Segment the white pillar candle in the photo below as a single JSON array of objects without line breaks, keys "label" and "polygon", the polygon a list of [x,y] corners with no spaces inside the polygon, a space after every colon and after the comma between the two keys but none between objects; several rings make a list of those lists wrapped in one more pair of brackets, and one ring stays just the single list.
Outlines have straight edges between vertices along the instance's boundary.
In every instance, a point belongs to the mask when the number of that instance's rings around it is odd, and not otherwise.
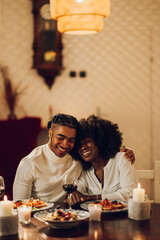
[{"label": "white pillar candle", "polygon": [[[17,234],[18,232],[18,218],[17,213],[13,213],[13,215],[9,216],[0,216],[0,236],[11,235]],[[5,239],[7,238],[2,238]]]},{"label": "white pillar candle", "polygon": [[0,201],[0,215],[1,217],[6,216],[11,216],[13,214],[12,211],[13,205],[11,201],[7,200],[7,196],[5,194],[4,199],[4,201]]},{"label": "white pillar candle", "polygon": [[134,201],[131,197],[128,202],[128,216],[130,219],[137,220],[145,220],[150,218],[151,202],[152,201],[147,200],[142,202]]},{"label": "white pillar candle", "polygon": [[33,207],[24,205],[19,207],[18,208],[18,213],[19,221],[26,224],[30,223],[31,219],[31,214],[32,208]]},{"label": "white pillar candle", "polygon": [[96,221],[100,221],[101,217],[102,206],[98,204],[89,204],[88,207],[89,212],[90,216],[90,220]]},{"label": "white pillar candle", "polygon": [[145,190],[141,188],[140,187],[140,182],[138,185],[138,188],[133,189],[133,200],[139,202],[143,202],[144,200],[145,194]]}]

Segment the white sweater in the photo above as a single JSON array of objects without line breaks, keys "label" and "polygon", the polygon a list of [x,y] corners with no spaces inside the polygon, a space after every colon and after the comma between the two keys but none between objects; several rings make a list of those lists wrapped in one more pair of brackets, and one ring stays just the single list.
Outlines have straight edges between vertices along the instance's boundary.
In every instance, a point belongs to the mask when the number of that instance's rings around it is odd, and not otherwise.
[{"label": "white sweater", "polygon": [[53,153],[49,148],[48,144],[45,144],[36,148],[27,156],[22,159],[17,169],[17,170],[13,186],[13,200],[27,199],[32,197],[36,199],[40,199],[46,201],[59,201],[63,199],[65,193],[62,187],[62,177],[65,172],[76,172],[78,178],[82,170],[80,163],[72,159],[68,153],[64,158],[60,158]]}]

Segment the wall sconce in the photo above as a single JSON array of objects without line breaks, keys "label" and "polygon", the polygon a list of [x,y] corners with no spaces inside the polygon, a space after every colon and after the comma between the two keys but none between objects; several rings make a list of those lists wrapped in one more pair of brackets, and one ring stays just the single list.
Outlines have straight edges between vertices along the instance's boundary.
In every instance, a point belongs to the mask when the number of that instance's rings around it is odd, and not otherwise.
[{"label": "wall sconce", "polygon": [[50,0],[50,4],[51,18],[58,21],[57,22],[58,31],[62,33],[75,34],[90,34],[99,32],[103,30],[103,19],[104,17],[108,17],[110,13],[110,0]]}]

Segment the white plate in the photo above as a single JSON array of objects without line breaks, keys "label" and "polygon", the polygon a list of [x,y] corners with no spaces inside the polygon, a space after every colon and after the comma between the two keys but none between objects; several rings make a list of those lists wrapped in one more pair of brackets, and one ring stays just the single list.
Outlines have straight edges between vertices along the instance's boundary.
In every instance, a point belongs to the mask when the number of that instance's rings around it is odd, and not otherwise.
[{"label": "white plate", "polygon": [[47,216],[48,213],[53,212],[54,212],[54,209],[52,210],[41,211],[34,214],[34,217],[39,220],[44,222],[50,226],[52,228],[61,229],[70,228],[76,225],[82,221],[88,218],[89,218],[89,213],[85,211],[81,210],[79,210],[61,209],[64,211],[76,212],[77,215],[79,219],[78,220],[68,221],[62,221],[64,222],[54,220],[52,221],[47,221],[43,219]]},{"label": "white plate", "polygon": [[[43,207],[36,208],[32,209],[32,212],[38,212],[36,211],[46,210],[52,208],[54,205],[54,203],[50,202],[45,202],[45,206]],[[29,199],[26,199],[22,201],[27,202],[28,202]],[[17,212],[17,209],[13,209],[13,211]],[[36,201],[35,198],[34,200]],[[14,203],[14,202],[13,201],[13,203]]]},{"label": "white plate", "polygon": [[[121,212],[129,210],[128,209],[128,202],[127,201],[117,200],[118,201],[125,205],[125,207],[120,209],[110,210],[102,210],[102,213],[110,213]],[[82,205],[80,205],[82,209],[87,210],[88,210],[88,205],[94,202],[98,202],[96,201],[88,201],[86,202],[80,204]],[[112,201],[111,199],[110,201]]]}]

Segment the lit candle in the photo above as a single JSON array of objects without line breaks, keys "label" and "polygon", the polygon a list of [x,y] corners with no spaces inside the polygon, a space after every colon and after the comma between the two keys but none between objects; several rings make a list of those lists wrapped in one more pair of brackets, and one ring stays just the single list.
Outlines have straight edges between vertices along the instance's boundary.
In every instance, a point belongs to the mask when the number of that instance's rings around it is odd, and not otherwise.
[{"label": "lit candle", "polygon": [[138,183],[138,188],[133,189],[133,200],[137,202],[143,202],[144,201],[145,191],[144,189],[140,188],[140,183]]},{"label": "lit candle", "polygon": [[94,232],[94,240],[97,240],[98,238],[98,231],[96,229]]},{"label": "lit candle", "polygon": [[90,216],[90,220],[96,221],[100,221],[101,217],[102,206],[98,204],[89,204],[88,208]]},{"label": "lit candle", "polygon": [[32,208],[33,207],[24,205],[19,207],[18,208],[18,213],[19,221],[26,224],[30,223],[31,219],[31,214]]},{"label": "lit candle", "polygon": [[13,205],[11,201],[7,200],[7,196],[5,194],[4,197],[4,201],[0,201],[0,215],[1,217],[6,216],[10,216],[14,213],[12,213],[12,209]]}]

